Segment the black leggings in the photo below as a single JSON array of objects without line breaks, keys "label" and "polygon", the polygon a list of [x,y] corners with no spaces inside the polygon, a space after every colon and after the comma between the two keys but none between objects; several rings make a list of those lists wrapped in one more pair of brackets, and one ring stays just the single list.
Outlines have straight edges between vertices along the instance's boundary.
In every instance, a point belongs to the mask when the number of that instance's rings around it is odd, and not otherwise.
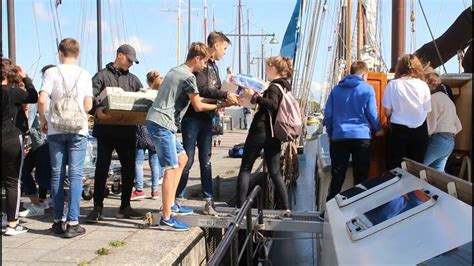
[{"label": "black leggings", "polygon": [[21,163],[22,151],[20,138],[22,136],[14,135],[12,136],[3,136],[2,141],[2,186],[4,186],[6,193],[6,208],[7,218],[8,222],[13,222],[17,220],[18,216],[20,195],[19,194],[20,191],[19,186],[19,174]]},{"label": "black leggings", "polygon": [[250,174],[254,164],[262,149],[264,149],[264,157],[268,170],[269,175],[275,186],[277,192],[282,204],[282,209],[289,209],[287,190],[282,177],[280,169],[280,160],[281,142],[275,138],[267,137],[266,133],[263,130],[261,131],[250,132],[246,139],[244,149],[242,160],[237,182],[237,207],[241,207],[249,192]]}]

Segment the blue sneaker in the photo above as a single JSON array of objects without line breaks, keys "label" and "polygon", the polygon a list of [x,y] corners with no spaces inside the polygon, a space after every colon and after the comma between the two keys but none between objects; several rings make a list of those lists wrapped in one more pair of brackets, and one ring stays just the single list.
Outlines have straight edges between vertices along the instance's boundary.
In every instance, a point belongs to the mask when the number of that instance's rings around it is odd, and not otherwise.
[{"label": "blue sneaker", "polygon": [[176,215],[189,215],[194,213],[192,209],[190,207],[182,206],[176,203],[171,207],[171,212]]},{"label": "blue sneaker", "polygon": [[190,229],[189,225],[183,223],[177,220],[178,219],[174,216],[171,216],[170,219],[166,220],[163,219],[163,216],[160,220],[159,228],[157,228],[161,230],[172,231],[187,231]]}]

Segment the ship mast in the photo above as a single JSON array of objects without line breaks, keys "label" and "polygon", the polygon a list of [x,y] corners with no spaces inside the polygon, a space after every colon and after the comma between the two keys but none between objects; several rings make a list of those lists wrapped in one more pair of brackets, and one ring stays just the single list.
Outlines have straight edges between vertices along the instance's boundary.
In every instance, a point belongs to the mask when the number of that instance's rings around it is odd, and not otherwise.
[{"label": "ship mast", "polygon": [[405,54],[406,48],[405,49],[406,38],[405,34],[406,24],[406,4],[405,0],[392,0],[392,39],[391,62],[391,70],[389,71],[394,71],[396,65],[399,57]]}]

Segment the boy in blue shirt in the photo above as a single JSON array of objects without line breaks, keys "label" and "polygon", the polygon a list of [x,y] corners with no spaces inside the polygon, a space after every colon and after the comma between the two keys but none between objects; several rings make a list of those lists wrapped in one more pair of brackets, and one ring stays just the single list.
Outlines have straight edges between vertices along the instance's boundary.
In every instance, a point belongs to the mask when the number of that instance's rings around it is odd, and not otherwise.
[{"label": "boy in blue shirt", "polygon": [[368,67],[366,63],[362,61],[356,61],[351,65],[350,74],[342,79],[333,89],[328,98],[325,109],[324,122],[329,139],[330,145],[331,171],[332,178],[330,184],[329,192],[326,200],[328,201],[341,191],[342,186],[344,182],[350,156],[352,155],[352,165],[353,169],[354,185],[365,181],[368,177],[370,158],[370,146],[371,132],[376,132],[375,135],[380,136],[384,134],[378,119],[377,109],[374,89],[367,83],[368,71]]}]

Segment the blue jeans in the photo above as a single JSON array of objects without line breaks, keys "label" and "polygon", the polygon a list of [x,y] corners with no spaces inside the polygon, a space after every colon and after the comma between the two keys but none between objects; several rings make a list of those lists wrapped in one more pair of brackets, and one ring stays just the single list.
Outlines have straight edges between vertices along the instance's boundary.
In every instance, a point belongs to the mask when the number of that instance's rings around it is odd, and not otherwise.
[{"label": "blue jeans", "polygon": [[[54,203],[54,208],[53,217],[55,221],[60,221],[63,215],[64,201],[64,193],[63,188],[66,175],[67,175],[70,182],[67,221],[79,221],[81,195],[82,191],[82,186],[83,168],[86,151],[87,140],[86,136],[75,134],[57,134],[57,135],[48,135],[49,150],[51,165],[51,192]],[[68,165],[68,173],[66,174],[66,165]]]},{"label": "blue jeans", "polygon": [[136,175],[135,180],[135,187],[138,191],[143,189],[143,165],[145,154],[145,150],[148,150],[148,157],[149,163],[151,170],[152,175],[151,182],[152,180],[152,185],[151,189],[153,193],[158,191],[158,183],[159,179],[163,174],[162,168],[159,165],[157,152],[148,149],[136,148],[136,156],[135,167],[136,165],[135,171]]},{"label": "blue jeans", "polygon": [[178,198],[184,198],[187,182],[189,177],[189,173],[194,161],[195,149],[197,144],[199,155],[200,171],[202,191],[202,197],[209,200],[213,198],[212,177],[211,157],[212,137],[212,119],[207,117],[203,118],[187,117],[185,116],[182,121],[181,126],[184,150],[185,150],[188,157],[188,160],[184,169],[177,189],[176,196]]},{"label": "blue jeans", "polygon": [[433,168],[441,172],[444,172],[447,161],[454,148],[455,143],[455,139],[454,135],[443,133],[436,133],[431,135],[429,139],[426,153],[424,159],[424,164]]},{"label": "blue jeans", "polygon": [[178,168],[178,154],[185,152],[181,144],[177,139],[176,134],[170,130],[150,121],[146,121],[147,129],[154,144],[157,154],[159,162],[163,170]]}]

